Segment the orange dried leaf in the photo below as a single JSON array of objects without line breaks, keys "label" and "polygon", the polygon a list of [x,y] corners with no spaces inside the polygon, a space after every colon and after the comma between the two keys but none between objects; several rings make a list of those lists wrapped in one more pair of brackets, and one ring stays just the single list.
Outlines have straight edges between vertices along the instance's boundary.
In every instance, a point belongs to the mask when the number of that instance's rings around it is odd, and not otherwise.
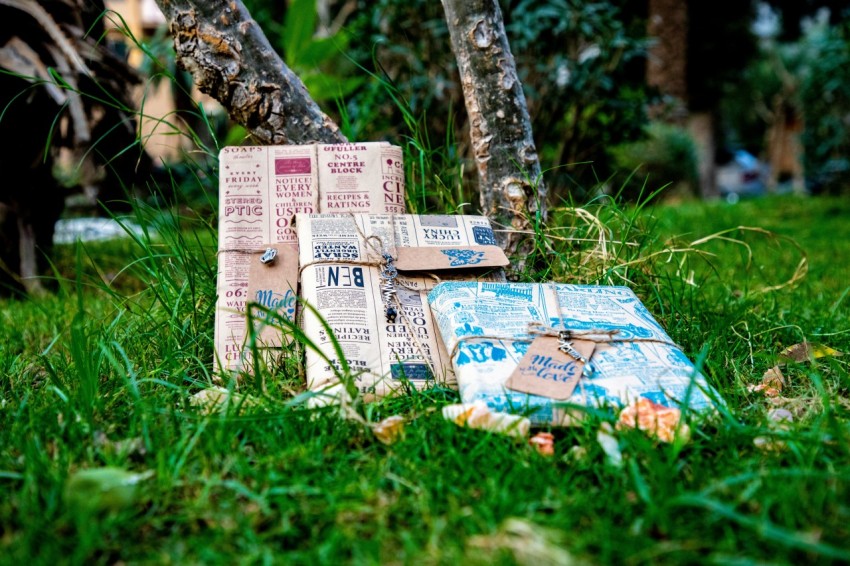
[{"label": "orange dried leaf", "polygon": [[774,366],[765,372],[762,378],[762,382],[763,384],[776,389],[781,390],[786,384],[785,378],[780,369],[779,366]]},{"label": "orange dried leaf", "polygon": [[761,382],[757,384],[751,384],[746,387],[749,392],[761,392],[767,397],[774,397],[778,396],[786,383],[784,376],[778,366],[774,366],[766,371],[763,375]]},{"label": "orange dried leaf", "polygon": [[554,435],[547,432],[539,432],[529,439],[529,444],[535,448],[539,454],[546,456],[550,456],[554,455]]},{"label": "orange dried leaf", "polygon": [[672,442],[678,438],[688,439],[690,431],[686,424],[680,424],[681,412],[678,408],[670,407],[655,403],[645,398],[640,398],[622,410],[619,416],[616,427],[619,431],[628,428],[636,428],[646,432],[664,442]]},{"label": "orange dried leaf", "polygon": [[402,417],[397,415],[386,418],[371,427],[376,438],[381,442],[387,445],[393,444],[403,436],[406,420]]},{"label": "orange dried leaf", "polygon": [[451,421],[460,426],[491,431],[492,432],[517,437],[528,437],[530,426],[529,419],[521,416],[498,412],[492,412],[486,404],[480,401],[468,405],[458,404],[444,406],[441,413],[445,419]]}]

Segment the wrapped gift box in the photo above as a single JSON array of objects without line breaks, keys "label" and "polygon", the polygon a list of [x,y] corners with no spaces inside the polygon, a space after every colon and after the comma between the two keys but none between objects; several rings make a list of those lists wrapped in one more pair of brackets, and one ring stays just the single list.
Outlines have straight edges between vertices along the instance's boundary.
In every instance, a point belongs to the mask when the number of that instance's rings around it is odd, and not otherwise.
[{"label": "wrapped gift box", "polygon": [[[219,154],[219,229],[217,295],[214,344],[216,372],[244,369],[250,352],[244,345],[247,332],[245,310],[247,301],[254,301],[287,317],[293,317],[297,287],[297,240],[293,219],[296,214],[325,211],[340,212],[404,213],[404,173],[401,149],[383,141],[332,145],[328,144],[224,147]],[[274,274],[257,271],[262,281],[249,292],[249,273],[257,268],[261,256],[268,247],[275,249],[277,256]],[[261,329],[264,346],[280,345],[280,331],[268,326]]]},{"label": "wrapped gift box", "polygon": [[[303,309],[302,326],[306,335],[320,349],[306,348],[306,373],[308,385],[312,390],[322,390],[339,383],[339,374],[347,364],[361,393],[367,398],[386,396],[407,384],[420,387],[431,381],[452,382],[451,369],[444,346],[437,336],[435,324],[426,298],[429,290],[442,279],[504,281],[503,267],[510,263],[496,243],[489,221],[481,216],[329,214],[299,214],[296,219],[301,269],[301,296],[312,308]],[[396,272],[391,286],[386,285],[391,271]],[[327,321],[330,331],[321,322]]]},{"label": "wrapped gift box", "polygon": [[[663,405],[681,407],[685,404],[693,411],[709,410],[719,398],[691,362],[673,342],[632,291],[625,287],[548,284],[444,282],[434,287],[428,298],[446,349],[450,354],[463,403],[483,401],[495,411],[528,412],[532,422],[566,425],[583,413],[574,406],[599,407],[621,407],[641,397]],[[558,335],[569,330],[574,338],[596,340],[586,376],[577,377],[575,388],[565,400],[513,390],[507,385],[535,339],[544,334]]]}]

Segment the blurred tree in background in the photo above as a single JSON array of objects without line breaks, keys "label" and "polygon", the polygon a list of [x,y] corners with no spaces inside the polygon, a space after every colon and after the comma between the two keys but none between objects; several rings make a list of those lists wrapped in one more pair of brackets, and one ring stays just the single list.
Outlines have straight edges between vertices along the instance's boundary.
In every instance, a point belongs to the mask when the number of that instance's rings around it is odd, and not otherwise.
[{"label": "blurred tree in background", "polygon": [[[509,39],[528,101],[541,162],[555,201],[570,193],[581,198],[587,191],[612,173],[606,148],[641,136],[645,118],[642,57],[646,48],[641,2],[604,3],[579,0],[514,0],[501,2]],[[466,113],[443,10],[439,3],[424,0],[318,1],[317,13],[346,15],[343,23],[338,16],[318,20],[317,36],[346,32],[346,44],[338,43],[343,52],[323,63],[344,76],[362,76],[362,69],[374,73],[374,78],[356,87],[337,108],[326,105],[325,110],[335,115],[350,139],[400,139],[414,126],[422,138],[416,141],[431,162],[426,173],[459,169],[459,165],[468,154]],[[273,14],[263,0],[250,0],[245,3],[275,46],[285,45],[283,26],[259,20],[267,15],[286,22],[286,12]],[[457,153],[447,154],[426,151],[448,141],[457,143]],[[456,202],[474,200],[466,192]],[[281,56],[291,64],[285,48]],[[442,179],[447,186],[458,179]],[[390,94],[400,104],[391,104]]]},{"label": "blurred tree in background", "polygon": [[[836,155],[846,154],[842,135],[846,118],[841,76],[847,41],[840,24],[849,2],[836,0],[794,0],[701,2],[554,0],[501,0],[507,31],[528,100],[538,149],[554,202],[566,197],[582,200],[602,189],[632,199],[669,183],[681,192],[714,197],[714,164],[727,162],[733,149],[745,149],[774,165],[773,183],[781,183],[794,174],[787,152],[801,148],[795,158],[805,165],[810,182],[844,166]],[[438,185],[455,186],[453,204],[473,200],[458,174],[470,151],[466,144],[467,124],[443,11],[437,3],[420,0],[318,0],[312,17],[301,13],[308,2],[298,2],[300,21],[316,23],[312,42],[332,42],[338,51],[326,50],[324,59],[307,63],[337,80],[337,97],[329,88],[312,89],[325,105],[351,139],[400,139],[414,128],[419,137],[414,145],[427,160],[415,174],[440,177]],[[245,2],[287,61],[298,64],[286,54],[286,29],[296,6],[253,0]],[[669,53],[680,61],[660,60],[656,63],[682,88],[670,88],[653,80],[649,68],[662,38],[656,34],[680,35],[686,42]],[[777,22],[772,49],[756,31],[756,24],[768,5]],[[827,19],[819,38],[803,33],[805,21],[822,12]],[[809,54],[805,66],[788,61],[778,68],[776,53],[796,50]],[[649,10],[686,10],[685,18],[664,16],[654,29]],[[819,42],[819,47],[793,48],[789,41]],[[781,84],[796,86],[780,100],[776,96]],[[457,148],[452,154],[427,151],[442,146]],[[352,82],[367,71],[375,74],[368,81]],[[676,80],[670,71],[683,68],[685,76]],[[697,174],[690,168],[676,165],[696,162]],[[794,120],[806,114],[806,128]],[[399,104],[388,105],[388,92]]]},{"label": "blurred tree in background", "polygon": [[[774,165],[773,181],[779,185],[799,174],[787,156],[804,165],[809,188],[839,190],[847,165],[848,97],[846,86],[848,40],[843,18],[850,2],[835,0],[732,0],[673,2],[662,0],[500,0],[509,39],[528,101],[537,146],[553,204],[569,198],[580,202],[602,191],[633,199],[669,184],[678,194],[715,195],[713,165],[727,161],[734,149],[745,149]],[[246,5],[284,61],[300,76],[314,98],[350,139],[387,139],[406,147],[409,188],[417,208],[456,208],[463,203],[477,202],[466,114],[442,5],[424,0],[292,0],[288,2],[246,0]],[[651,78],[649,68],[665,33],[681,46],[668,53],[678,61],[658,61],[663,70],[680,69],[679,88],[671,90]],[[245,129],[231,125],[230,134],[218,134],[218,145],[247,141]],[[659,10],[684,10],[684,16],[652,27]],[[758,31],[768,7],[775,22],[772,32]]]}]

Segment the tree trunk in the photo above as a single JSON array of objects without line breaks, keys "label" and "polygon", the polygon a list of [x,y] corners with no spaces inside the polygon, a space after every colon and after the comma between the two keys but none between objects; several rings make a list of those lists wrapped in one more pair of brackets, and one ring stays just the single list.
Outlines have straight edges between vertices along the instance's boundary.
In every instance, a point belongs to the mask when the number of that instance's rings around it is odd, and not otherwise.
[{"label": "tree trunk", "polygon": [[209,94],[222,103],[234,121],[244,126],[263,144],[290,144],[315,142],[334,143],[346,141],[338,127],[312,100],[302,82],[283,62],[272,48],[264,34],[240,0],[155,0],[168,20],[179,64],[191,73],[200,91]]},{"label": "tree trunk", "polygon": [[720,197],[716,181],[717,170],[715,163],[715,134],[714,115],[711,111],[691,113],[688,118],[687,129],[693,140],[697,150],[697,159],[699,190],[699,196],[706,201]]},{"label": "tree trunk", "polygon": [[497,228],[508,227],[513,229],[498,234],[501,245],[511,252],[516,252],[523,235],[516,232],[532,228],[536,217],[543,222],[546,218],[546,188],[543,182],[525,98],[508,42],[498,0],[443,0],[453,50],[457,59],[466,107],[469,117],[471,142],[479,175],[481,207]]},{"label": "tree trunk", "polygon": [[716,174],[715,160],[714,117],[710,110],[691,114],[689,107],[688,63],[689,3],[682,0],[648,0],[647,35],[654,40],[647,56],[646,81],[649,86],[657,88],[665,100],[649,109],[650,117],[684,127],[694,140],[697,151],[699,194],[703,199],[716,198],[718,194],[715,178]]},{"label": "tree trunk", "polygon": [[687,77],[688,3],[681,0],[648,0],[647,35],[655,41],[650,47],[647,59],[646,81],[649,86],[657,88],[662,95],[669,97],[668,101],[653,109],[653,114],[681,125],[685,123],[687,115],[688,93]]}]

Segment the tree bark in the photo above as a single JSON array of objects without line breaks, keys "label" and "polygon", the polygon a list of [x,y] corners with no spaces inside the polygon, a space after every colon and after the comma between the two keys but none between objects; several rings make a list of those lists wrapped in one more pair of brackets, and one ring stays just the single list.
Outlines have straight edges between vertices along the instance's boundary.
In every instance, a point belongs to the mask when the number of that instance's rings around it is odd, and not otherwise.
[{"label": "tree bark", "polygon": [[646,81],[649,86],[657,88],[661,94],[673,98],[666,106],[655,111],[668,114],[667,118],[682,125],[686,121],[688,98],[687,72],[688,3],[681,0],[648,0],[647,35],[655,41],[650,47],[647,59]]},{"label": "tree bark", "polygon": [[510,252],[516,252],[523,235],[517,232],[532,229],[536,215],[541,222],[546,220],[546,190],[532,134],[531,124],[525,98],[504,28],[503,18],[497,0],[442,0],[450,33],[451,44],[457,60],[466,107],[469,117],[471,142],[479,176],[481,207],[497,228],[508,227],[514,229],[497,233],[500,244]]},{"label": "tree bark", "polygon": [[265,144],[336,143],[346,141],[339,128],[312,100],[302,82],[283,62],[272,48],[264,34],[240,0],[156,0],[169,23],[179,64],[191,73],[199,90],[212,96],[226,108],[233,120],[247,128],[260,142]]}]

